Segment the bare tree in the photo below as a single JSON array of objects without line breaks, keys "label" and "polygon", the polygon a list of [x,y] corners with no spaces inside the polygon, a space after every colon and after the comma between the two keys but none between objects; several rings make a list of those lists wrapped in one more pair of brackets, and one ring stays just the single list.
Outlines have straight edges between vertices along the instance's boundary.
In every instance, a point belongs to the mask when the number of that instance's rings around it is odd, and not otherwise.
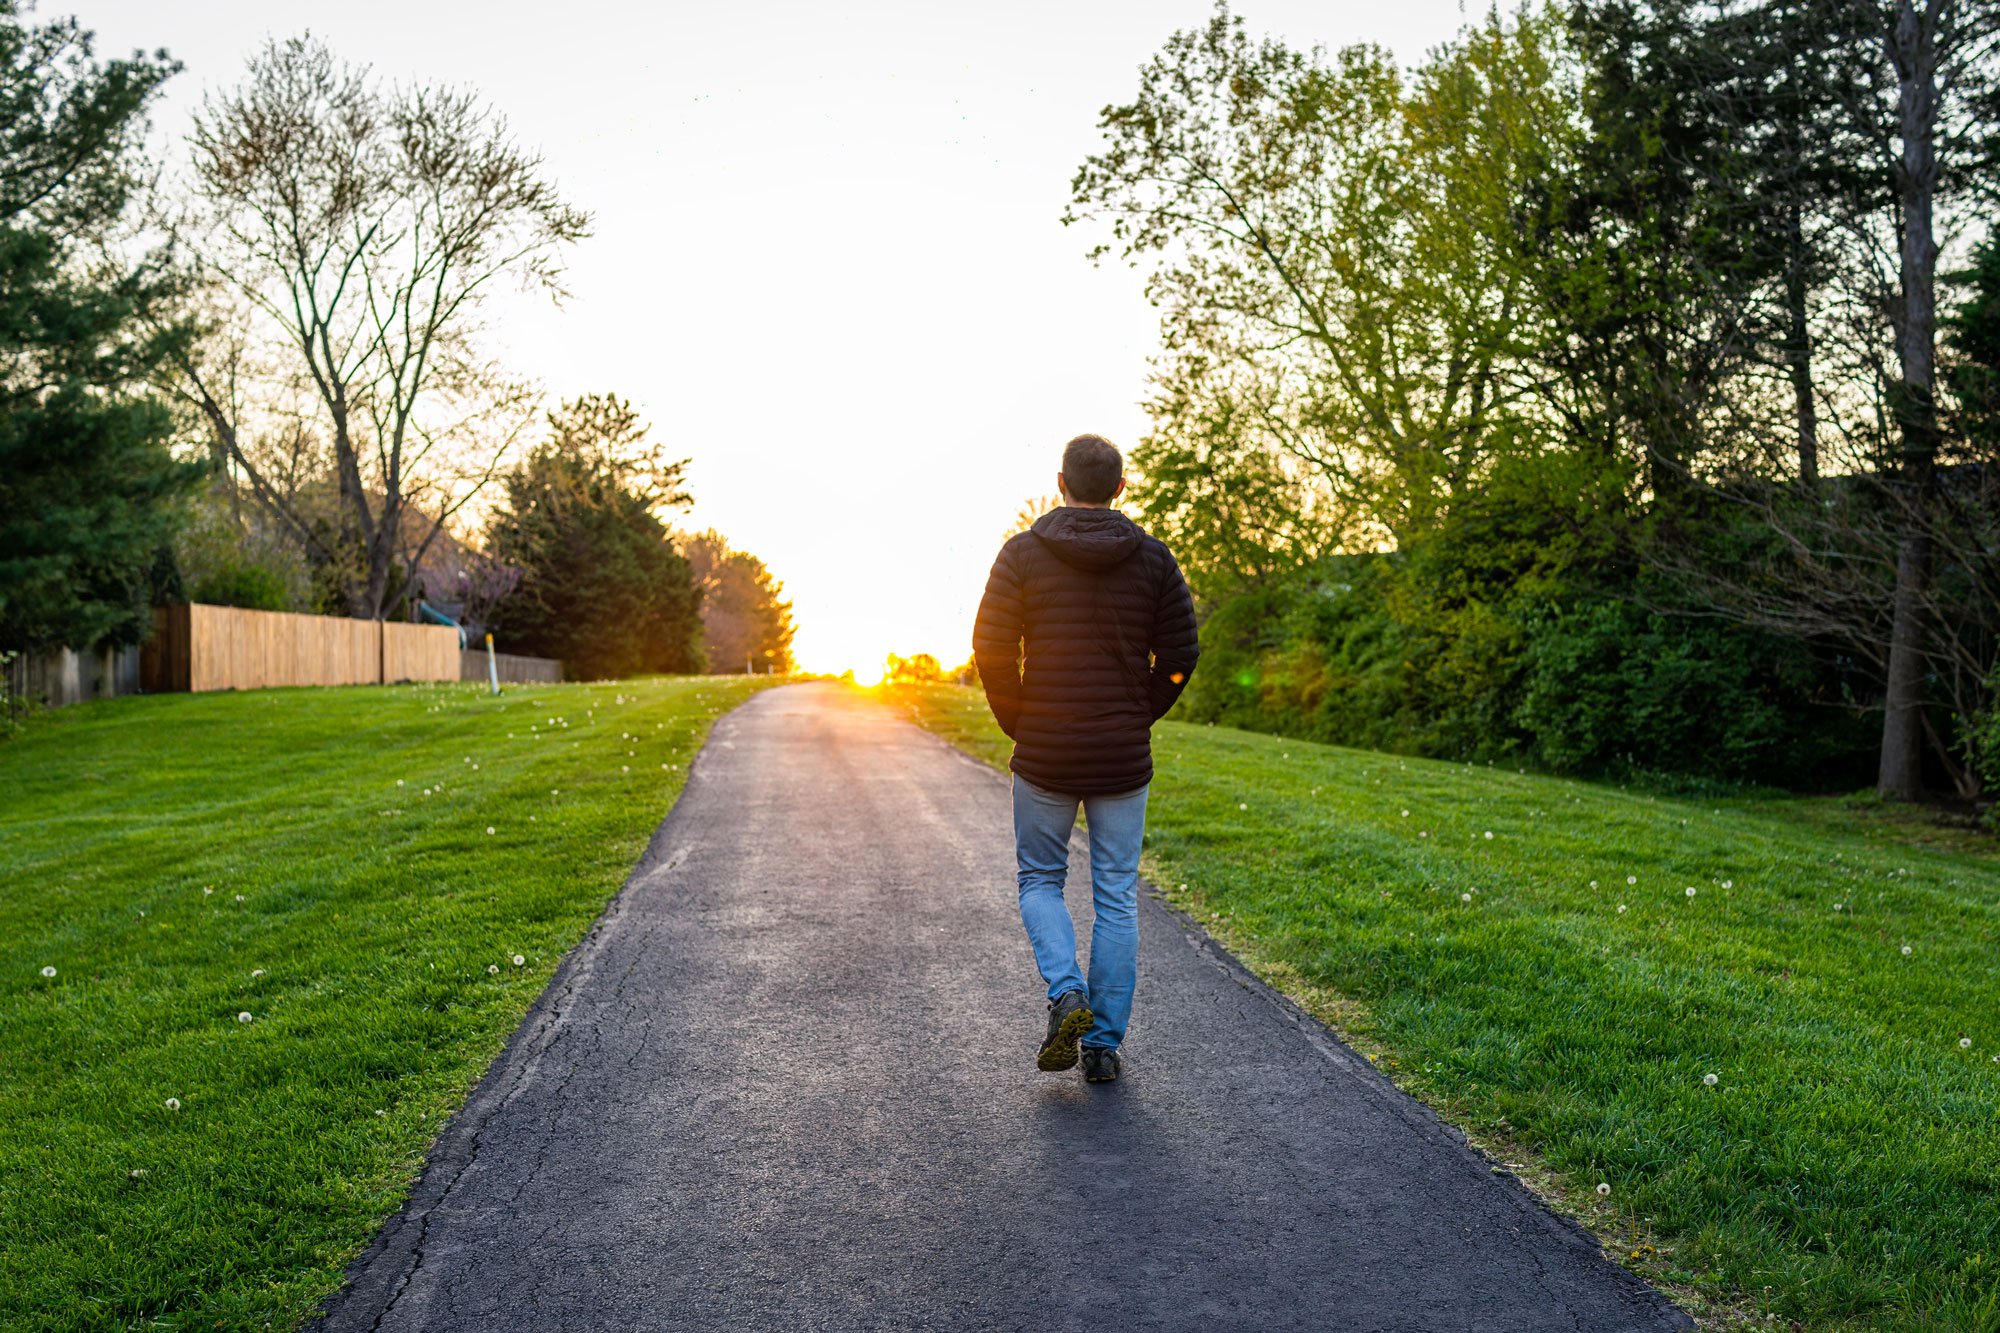
[{"label": "bare tree", "polygon": [[[195,210],[183,232],[212,283],[234,295],[204,349],[182,361],[179,389],[207,421],[216,449],[322,569],[332,570],[350,615],[382,617],[445,525],[492,478],[514,437],[532,421],[538,395],[482,353],[480,311],[496,280],[509,279],[561,299],[561,251],[588,234],[589,218],[561,200],[537,156],[516,145],[503,118],[466,91],[430,88],[389,90],[309,36],[271,43],[252,60],[243,84],[205,100],[190,137]],[[311,448],[324,449],[333,499],[331,520],[310,513],[276,471]],[[267,370],[248,386],[243,373],[261,353]]]}]

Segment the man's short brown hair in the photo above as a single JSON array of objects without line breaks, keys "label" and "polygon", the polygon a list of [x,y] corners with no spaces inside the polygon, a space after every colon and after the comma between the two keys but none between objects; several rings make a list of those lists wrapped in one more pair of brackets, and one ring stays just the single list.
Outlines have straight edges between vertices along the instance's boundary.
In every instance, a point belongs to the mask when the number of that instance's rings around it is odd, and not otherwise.
[{"label": "man's short brown hair", "polygon": [[1122,476],[1122,456],[1116,447],[1098,435],[1084,434],[1071,439],[1064,448],[1061,470],[1069,499],[1086,504],[1104,504],[1111,499]]}]

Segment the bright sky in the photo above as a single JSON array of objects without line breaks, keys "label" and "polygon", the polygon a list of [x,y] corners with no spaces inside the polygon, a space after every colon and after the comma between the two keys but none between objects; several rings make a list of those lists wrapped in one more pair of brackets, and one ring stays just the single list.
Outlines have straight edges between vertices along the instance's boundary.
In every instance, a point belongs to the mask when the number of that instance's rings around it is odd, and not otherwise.
[{"label": "bright sky", "polygon": [[[693,527],[715,527],[766,560],[795,603],[798,656],[808,669],[878,668],[885,652],[931,652],[950,666],[968,657],[971,618],[998,540],[1024,500],[1051,492],[1062,442],[1086,430],[1129,445],[1145,428],[1140,406],[1157,328],[1135,273],[1083,259],[1095,236],[1059,225],[1074,168],[1097,147],[1097,111],[1135,91],[1137,70],[1173,30],[1207,21],[1209,0],[1030,0],[1003,6],[924,3],[447,3],[437,0],[354,0],[335,6],[292,0],[41,0],[40,17],[74,11],[109,55],[164,46],[185,65],[156,121],[177,138],[204,89],[232,84],[263,39],[310,30],[392,78],[471,85],[503,110],[575,204],[596,214],[595,235],[572,252],[566,307],[516,302],[495,313],[507,361],[560,397],[607,391],[630,397],[674,450],[692,457]],[[1459,0],[1365,4],[1307,0],[1238,0],[1252,27],[1301,44],[1379,42],[1408,64],[1458,29],[1466,16]]]}]

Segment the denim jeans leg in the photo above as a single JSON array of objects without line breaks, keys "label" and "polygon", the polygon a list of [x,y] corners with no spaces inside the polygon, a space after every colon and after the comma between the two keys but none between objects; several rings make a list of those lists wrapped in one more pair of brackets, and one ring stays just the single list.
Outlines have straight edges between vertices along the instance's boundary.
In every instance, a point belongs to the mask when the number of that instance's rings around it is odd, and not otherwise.
[{"label": "denim jeans leg", "polygon": [[1084,979],[1077,964],[1075,928],[1063,897],[1069,856],[1069,842],[1076,815],[1078,799],[1041,790],[1015,774],[1012,781],[1018,874],[1019,911],[1040,973],[1047,984],[1050,1000],[1066,992],[1084,989]]},{"label": "denim jeans leg", "polygon": [[1084,805],[1088,827],[1095,917],[1089,959],[1089,994],[1096,1021],[1083,1039],[1083,1046],[1116,1050],[1123,1040],[1131,1012],[1137,972],[1137,882],[1148,788],[1117,795],[1085,798]]}]

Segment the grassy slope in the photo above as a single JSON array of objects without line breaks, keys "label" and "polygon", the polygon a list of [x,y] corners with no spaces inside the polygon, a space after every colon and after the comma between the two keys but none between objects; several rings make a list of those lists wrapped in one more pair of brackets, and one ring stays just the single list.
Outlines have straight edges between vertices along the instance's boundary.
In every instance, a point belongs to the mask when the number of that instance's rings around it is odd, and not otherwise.
[{"label": "grassy slope", "polygon": [[711,678],[515,688],[497,700],[467,686],[269,692],[124,700],[49,713],[0,750],[0,1326],[12,1329],[289,1327],[336,1286],[341,1269],[404,1195],[434,1137],[639,856],[713,719],[757,686]]},{"label": "grassy slope", "polygon": [[[1897,824],[1863,812],[1830,819],[1833,803],[1762,799],[1680,801],[1572,781],[1375,754],[1183,723],[1155,730],[1158,763],[1147,848],[1151,875],[1273,982],[1362,1040],[1398,1082],[1489,1143],[1535,1150],[1541,1186],[1618,1245],[1626,1260],[1709,1312],[1773,1313],[1823,1329],[2000,1329],[2000,861],[1990,843],[1912,846]],[[978,691],[947,687],[899,692],[916,719],[980,757],[1004,765],[1009,745],[986,716]]]}]

